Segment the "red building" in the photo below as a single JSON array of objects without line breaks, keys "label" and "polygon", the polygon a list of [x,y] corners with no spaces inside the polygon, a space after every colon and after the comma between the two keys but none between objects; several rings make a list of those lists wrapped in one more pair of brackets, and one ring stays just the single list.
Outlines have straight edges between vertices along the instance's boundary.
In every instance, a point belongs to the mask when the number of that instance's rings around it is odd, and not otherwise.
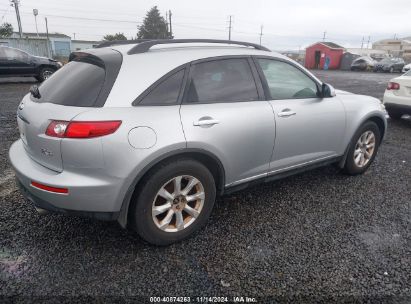
[{"label": "red building", "polygon": [[318,42],[306,48],[305,61],[305,67],[309,69],[338,69],[340,66],[341,60],[344,50],[344,48],[332,42]]}]

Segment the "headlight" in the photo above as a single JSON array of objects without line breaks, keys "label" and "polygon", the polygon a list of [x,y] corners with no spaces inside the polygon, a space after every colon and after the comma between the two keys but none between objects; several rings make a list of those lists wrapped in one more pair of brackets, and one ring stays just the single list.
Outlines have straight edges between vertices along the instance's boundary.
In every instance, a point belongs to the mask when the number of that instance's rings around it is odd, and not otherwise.
[{"label": "headlight", "polygon": [[60,68],[61,67],[64,65],[60,62],[57,62],[57,64]]}]

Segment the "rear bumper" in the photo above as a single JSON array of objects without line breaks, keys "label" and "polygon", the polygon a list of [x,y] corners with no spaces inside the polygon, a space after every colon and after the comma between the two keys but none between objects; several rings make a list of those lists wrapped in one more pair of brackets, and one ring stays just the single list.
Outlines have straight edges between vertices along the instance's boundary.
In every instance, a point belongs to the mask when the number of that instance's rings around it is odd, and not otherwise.
[{"label": "rear bumper", "polygon": [[65,209],[59,208],[41,198],[34,195],[21,183],[19,179],[16,179],[16,182],[23,196],[37,208],[40,208],[51,212],[60,213],[68,215],[73,215],[75,216],[92,218],[99,220],[110,221],[118,220],[117,219],[119,215],[119,212],[99,212],[81,211]]},{"label": "rear bumper", "polygon": [[411,105],[406,105],[391,103],[387,103],[385,104],[384,104],[387,110],[387,111],[391,111],[390,110],[398,112],[402,114],[406,114],[411,115]]},{"label": "rear bumper", "polygon": [[[9,159],[16,173],[17,179],[23,194],[37,206],[37,207],[52,211],[90,216],[100,218],[95,213],[110,213],[110,215],[106,214],[102,214],[102,217],[108,219],[115,219],[121,207],[121,202],[119,202],[121,185],[125,182],[121,179],[109,176],[100,170],[83,169],[78,172],[72,172],[65,170],[62,172],[56,172],[45,167],[32,160],[26,151],[21,139],[12,144],[9,153]],[[54,193],[31,186],[32,181],[58,188],[68,188],[68,194]]]},{"label": "rear bumper", "polygon": [[388,111],[390,110],[397,111],[401,112],[405,114],[411,114],[411,95],[410,97],[400,96],[395,95],[390,91],[386,90],[386,91],[384,95],[383,100],[384,105]]}]

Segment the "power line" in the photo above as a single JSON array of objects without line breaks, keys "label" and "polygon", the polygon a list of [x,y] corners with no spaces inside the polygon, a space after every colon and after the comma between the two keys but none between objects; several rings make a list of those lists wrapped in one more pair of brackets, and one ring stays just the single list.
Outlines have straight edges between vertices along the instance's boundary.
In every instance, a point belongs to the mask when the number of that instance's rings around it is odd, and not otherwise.
[{"label": "power line", "polygon": [[[142,22],[132,20],[128,20],[110,19],[92,18],[82,17],[68,16],[60,15],[48,14],[44,14],[42,15],[47,15],[47,17],[53,17],[69,19],[80,20],[94,21],[111,22],[131,23],[136,24],[142,24]],[[30,15],[33,13],[29,13],[25,12],[21,14]]]}]

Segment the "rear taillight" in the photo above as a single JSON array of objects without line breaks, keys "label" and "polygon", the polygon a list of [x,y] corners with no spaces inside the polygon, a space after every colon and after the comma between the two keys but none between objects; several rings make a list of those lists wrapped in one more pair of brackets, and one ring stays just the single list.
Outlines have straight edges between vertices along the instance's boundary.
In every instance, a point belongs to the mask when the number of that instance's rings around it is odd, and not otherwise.
[{"label": "rear taillight", "polygon": [[66,121],[52,121],[49,125],[46,131],[46,135],[53,137],[66,138],[91,138],[96,137],[103,136],[114,133],[118,129],[121,124],[121,121],[74,121],[70,122]]},{"label": "rear taillight", "polygon": [[400,84],[393,82],[389,82],[387,88],[387,90],[399,90],[400,88]]}]

